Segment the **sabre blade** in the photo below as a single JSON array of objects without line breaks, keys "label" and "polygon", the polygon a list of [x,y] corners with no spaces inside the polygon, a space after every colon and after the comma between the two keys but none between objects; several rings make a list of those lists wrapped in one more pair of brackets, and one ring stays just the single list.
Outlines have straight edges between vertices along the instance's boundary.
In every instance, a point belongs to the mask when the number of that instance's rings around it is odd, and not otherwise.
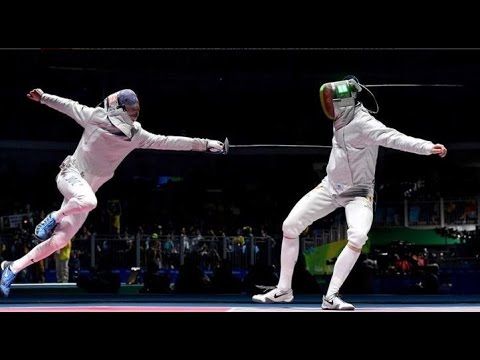
[{"label": "sabre blade", "polygon": [[285,144],[249,144],[245,145],[229,145],[229,147],[234,148],[259,148],[263,147],[272,148],[276,147],[289,148],[321,148],[330,149],[331,147],[332,146],[324,145],[305,145]]},{"label": "sabre blade", "polygon": [[374,88],[375,87],[462,87],[465,85],[459,84],[367,84],[369,85],[364,85],[362,86]]},{"label": "sabre blade", "polygon": [[308,148],[306,149],[311,148],[332,149],[330,145],[308,145],[286,144],[250,144],[234,145],[230,145],[228,138],[229,137],[226,137],[224,143],[224,153],[227,154],[230,148],[263,148],[261,147],[268,148]]}]

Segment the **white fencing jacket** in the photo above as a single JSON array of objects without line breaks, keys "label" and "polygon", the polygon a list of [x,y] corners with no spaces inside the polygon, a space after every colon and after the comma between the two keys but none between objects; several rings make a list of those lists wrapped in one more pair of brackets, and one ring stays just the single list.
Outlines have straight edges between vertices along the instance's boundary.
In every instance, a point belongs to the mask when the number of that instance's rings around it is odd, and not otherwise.
[{"label": "white fencing jacket", "polygon": [[[84,128],[84,132],[74,153],[71,157],[79,171],[83,171],[95,176],[106,178],[111,178],[119,165],[126,156],[136,148],[164,150],[189,151],[206,151],[208,139],[193,138],[178,136],[171,136],[157,135],[144,130],[139,122],[128,124],[123,123],[122,127],[113,125],[122,122],[121,117],[111,115],[104,109],[100,107],[93,108],[80,104],[76,101],[45,93],[41,97],[40,102],[71,117]],[[129,127],[129,131],[125,131],[125,127]]]},{"label": "white fencing jacket", "polygon": [[375,172],[379,146],[385,147],[422,155],[431,155],[434,144],[429,141],[408,136],[392,128],[387,127],[371,115],[361,104],[357,104],[354,109],[351,108],[333,122],[333,130],[332,149],[327,166],[327,179],[331,190],[339,194],[348,190],[363,189],[373,191]]}]

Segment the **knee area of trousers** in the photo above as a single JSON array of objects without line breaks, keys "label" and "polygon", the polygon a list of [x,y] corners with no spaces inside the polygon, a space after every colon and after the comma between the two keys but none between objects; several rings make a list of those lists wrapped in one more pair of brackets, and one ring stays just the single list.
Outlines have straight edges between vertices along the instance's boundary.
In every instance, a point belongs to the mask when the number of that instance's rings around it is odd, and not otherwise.
[{"label": "knee area of trousers", "polygon": [[365,244],[368,238],[368,237],[367,233],[359,232],[349,232],[348,237],[348,242],[353,246],[356,248],[361,249]]},{"label": "knee area of trousers", "polygon": [[63,248],[68,244],[69,240],[69,238],[64,236],[56,236],[54,235],[51,240],[50,245],[53,247],[55,251]]},{"label": "knee area of trousers", "polygon": [[96,208],[98,202],[96,196],[92,195],[93,196],[86,196],[79,199],[79,201],[82,207],[87,209],[90,211]]},{"label": "knee area of trousers", "polygon": [[287,238],[293,239],[298,238],[302,231],[303,231],[302,226],[299,222],[296,222],[285,220],[282,227],[283,235],[283,236]]}]

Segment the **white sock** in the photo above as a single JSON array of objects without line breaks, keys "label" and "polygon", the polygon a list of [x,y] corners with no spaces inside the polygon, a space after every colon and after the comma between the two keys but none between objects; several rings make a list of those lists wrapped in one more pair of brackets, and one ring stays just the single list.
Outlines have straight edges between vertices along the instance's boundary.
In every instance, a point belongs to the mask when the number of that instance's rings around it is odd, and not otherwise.
[{"label": "white sock", "polygon": [[53,238],[51,238],[38,244],[25,255],[19,259],[14,261],[10,266],[13,273],[17,273],[29,266],[51,255],[56,251],[57,247],[55,247],[53,242]]},{"label": "white sock", "polygon": [[291,289],[292,282],[292,278],[294,270],[295,265],[298,258],[299,250],[299,238],[292,239],[283,237],[282,241],[280,278],[277,287],[278,289],[287,291]]},{"label": "white sock", "polygon": [[361,253],[353,250],[347,245],[344,248],[338,257],[335,263],[333,272],[332,276],[327,292],[326,297],[338,293],[341,287],[346,279],[350,273],[358,258]]}]

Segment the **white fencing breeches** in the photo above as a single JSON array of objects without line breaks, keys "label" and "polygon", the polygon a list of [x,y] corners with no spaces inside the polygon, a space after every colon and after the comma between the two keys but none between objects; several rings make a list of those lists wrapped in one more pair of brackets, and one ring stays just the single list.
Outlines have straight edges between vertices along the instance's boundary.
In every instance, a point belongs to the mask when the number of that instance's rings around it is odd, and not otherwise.
[{"label": "white fencing breeches", "polygon": [[23,257],[15,261],[12,265],[12,270],[16,273],[30,265],[49,256],[56,251],[64,247],[73,237],[85,222],[89,212],[95,208],[97,204],[97,199],[94,193],[111,177],[99,177],[80,171],[73,166],[62,168],[56,179],[58,188],[64,197],[63,203],[59,211],[65,216],[55,228],[54,232],[50,238],[34,247],[32,250]]},{"label": "white fencing breeches", "polygon": [[76,168],[72,167],[63,170],[59,173],[56,179],[58,188],[64,197],[62,205],[59,211],[64,217],[55,230],[54,234],[51,239],[59,248],[65,246],[78,231],[86,220],[88,213],[97,207],[97,199],[95,193],[101,185],[105,183],[110,178],[103,178],[94,176],[87,173],[80,173]]},{"label": "white fencing breeches", "polygon": [[339,194],[337,194],[328,188],[327,180],[325,179],[316,187],[299,200],[285,220],[282,227],[284,236],[289,239],[297,239],[304,230],[315,221],[324,217],[340,207],[345,207],[345,212],[348,228],[348,241],[356,247],[361,249],[368,239],[367,235],[371,227],[373,220],[373,200],[372,191],[368,189],[351,189]]},{"label": "white fencing breeches", "polygon": [[299,252],[299,236],[305,229],[315,221],[324,217],[340,207],[345,207],[345,211],[348,227],[348,241],[355,247],[361,249],[367,240],[367,235],[373,220],[373,212],[372,207],[373,199],[371,189],[350,189],[343,193],[338,194],[328,188],[328,180],[324,179],[321,184],[301,198],[293,208],[282,225],[283,235],[282,244],[280,278],[277,286],[279,289],[286,290],[291,288],[292,278],[296,261],[297,261]]}]

